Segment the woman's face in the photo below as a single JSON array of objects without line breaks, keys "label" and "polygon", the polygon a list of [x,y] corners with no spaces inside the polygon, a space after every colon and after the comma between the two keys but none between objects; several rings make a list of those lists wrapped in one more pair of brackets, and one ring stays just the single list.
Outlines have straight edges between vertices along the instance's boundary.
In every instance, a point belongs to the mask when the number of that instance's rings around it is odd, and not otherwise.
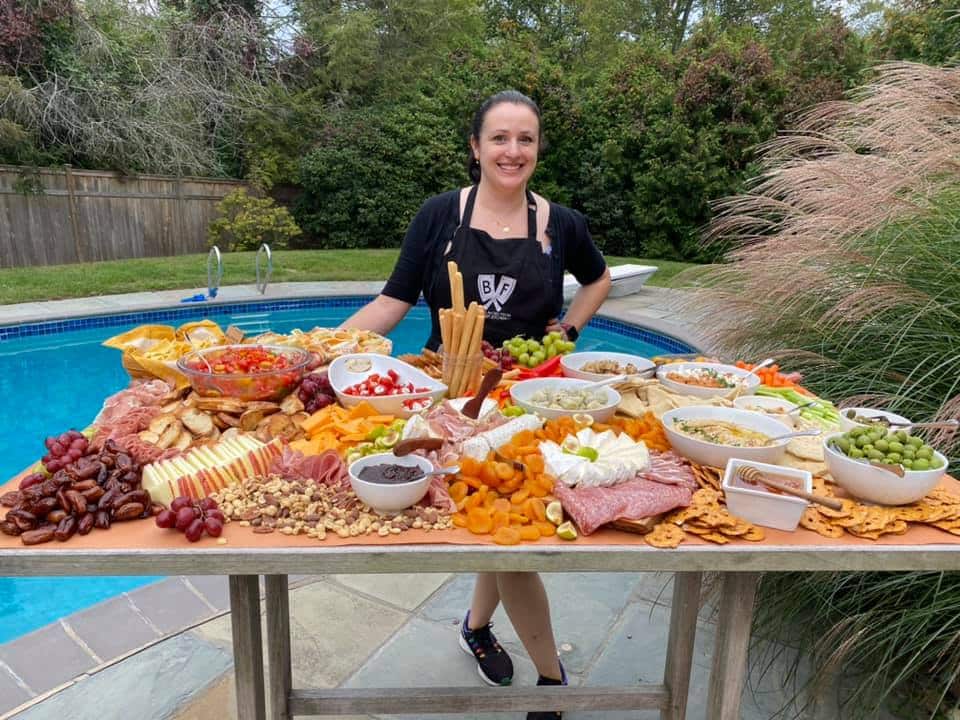
[{"label": "woman's face", "polygon": [[539,124],[536,114],[526,105],[508,102],[502,102],[488,109],[478,138],[471,138],[472,149],[480,164],[482,180],[505,190],[525,187],[536,166],[538,152]]}]

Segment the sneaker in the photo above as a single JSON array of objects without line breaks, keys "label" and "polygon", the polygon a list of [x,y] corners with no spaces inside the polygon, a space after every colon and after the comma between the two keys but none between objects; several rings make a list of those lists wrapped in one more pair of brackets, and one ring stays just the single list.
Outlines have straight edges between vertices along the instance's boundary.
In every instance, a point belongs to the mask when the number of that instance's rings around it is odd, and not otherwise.
[{"label": "sneaker", "polygon": [[[558,711],[532,711],[527,714],[527,720],[562,720],[562,713]],[[562,664],[560,662],[561,676],[561,680],[539,676],[537,686],[568,686],[568,679]]]},{"label": "sneaker", "polygon": [[468,628],[469,610],[460,628],[459,645],[465,652],[475,658],[478,664],[478,671],[482,679],[488,684],[494,686],[504,686],[512,684],[513,666],[511,659],[498,642],[491,631],[492,623],[473,630]]}]

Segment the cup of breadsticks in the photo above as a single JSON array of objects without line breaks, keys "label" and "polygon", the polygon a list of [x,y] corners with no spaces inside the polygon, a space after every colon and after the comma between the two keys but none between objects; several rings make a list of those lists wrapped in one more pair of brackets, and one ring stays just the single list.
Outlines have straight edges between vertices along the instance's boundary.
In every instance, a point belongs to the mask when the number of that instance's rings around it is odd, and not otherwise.
[{"label": "cup of breadsticks", "polygon": [[479,388],[483,365],[483,357],[481,346],[486,315],[484,307],[475,302],[471,302],[468,308],[464,305],[463,278],[454,261],[449,261],[448,266],[452,303],[452,307],[440,309],[439,318],[443,348],[442,380],[448,387],[448,397],[452,398],[474,393]]}]

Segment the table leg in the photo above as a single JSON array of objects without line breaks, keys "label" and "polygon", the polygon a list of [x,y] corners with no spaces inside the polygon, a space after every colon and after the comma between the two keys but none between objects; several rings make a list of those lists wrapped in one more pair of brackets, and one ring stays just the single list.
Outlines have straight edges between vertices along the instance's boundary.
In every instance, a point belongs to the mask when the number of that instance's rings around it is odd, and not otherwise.
[{"label": "table leg", "polygon": [[669,696],[669,706],[661,710],[660,716],[661,720],[684,720],[688,698],[701,585],[701,572],[677,572],[674,576],[674,583],[664,680]]},{"label": "table leg", "polygon": [[229,582],[238,720],[265,720],[263,656],[261,635],[259,575],[230,575]]},{"label": "table leg", "polygon": [[288,583],[288,575],[269,575],[265,577],[266,591],[266,613],[268,665],[270,670],[269,699],[272,720],[290,720],[288,700],[292,685],[291,645]]},{"label": "table leg", "polygon": [[715,648],[713,654],[707,705],[707,716],[713,720],[739,720],[741,696],[745,683],[754,604],[760,573],[732,572],[723,574],[719,615],[717,621]]}]

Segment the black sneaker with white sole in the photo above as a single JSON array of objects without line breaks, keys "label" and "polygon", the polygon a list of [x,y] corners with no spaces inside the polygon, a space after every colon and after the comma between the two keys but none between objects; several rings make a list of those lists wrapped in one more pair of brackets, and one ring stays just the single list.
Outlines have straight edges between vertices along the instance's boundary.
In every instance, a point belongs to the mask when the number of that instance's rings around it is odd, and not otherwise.
[{"label": "black sneaker with white sole", "polygon": [[512,684],[513,670],[513,665],[509,656],[496,639],[491,630],[492,623],[476,629],[468,628],[469,616],[469,610],[460,628],[459,645],[468,654],[474,657],[478,664],[478,671],[482,679],[491,686],[505,686]]},{"label": "black sneaker with white sole", "polygon": [[[542,676],[538,677],[537,686],[568,686],[568,679],[562,664],[560,662],[561,679],[559,680]],[[527,720],[562,720],[562,713],[558,711],[531,711],[526,716]]]}]

